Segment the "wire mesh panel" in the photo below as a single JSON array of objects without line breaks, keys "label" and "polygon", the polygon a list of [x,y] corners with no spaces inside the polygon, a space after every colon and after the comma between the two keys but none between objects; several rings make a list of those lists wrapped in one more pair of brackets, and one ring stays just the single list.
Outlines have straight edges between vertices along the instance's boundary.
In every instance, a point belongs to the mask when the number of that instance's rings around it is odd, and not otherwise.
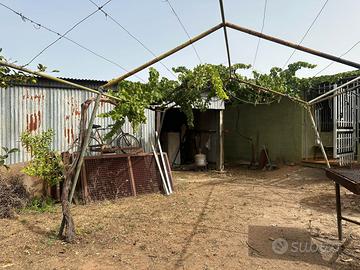
[{"label": "wire mesh panel", "polygon": [[94,200],[115,199],[132,195],[131,182],[129,170],[128,163],[126,158],[92,158],[90,159],[85,159],[85,165],[86,179],[89,198],[87,199]]},{"label": "wire mesh panel", "polygon": [[[132,196],[137,194],[141,194],[163,192],[162,180],[153,154],[145,153],[138,154],[105,155],[99,156],[85,157],[81,180],[82,182],[82,192],[84,201],[89,201],[111,199],[116,199],[121,197]],[[173,185],[167,155],[164,155],[165,161],[167,161],[167,167],[172,187]]]},{"label": "wire mesh panel", "polygon": [[147,155],[149,156],[135,156],[131,157],[132,166],[134,178],[135,185],[137,194],[141,194],[158,192],[161,188],[161,179],[158,171],[156,165],[155,160],[153,156]]}]

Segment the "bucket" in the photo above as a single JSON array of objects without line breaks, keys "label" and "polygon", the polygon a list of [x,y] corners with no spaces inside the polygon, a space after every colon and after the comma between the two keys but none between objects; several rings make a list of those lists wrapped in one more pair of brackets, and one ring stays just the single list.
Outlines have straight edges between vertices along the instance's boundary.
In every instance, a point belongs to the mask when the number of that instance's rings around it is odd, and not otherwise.
[{"label": "bucket", "polygon": [[195,157],[195,165],[199,167],[202,167],[207,166],[206,155],[204,154],[196,154]]}]

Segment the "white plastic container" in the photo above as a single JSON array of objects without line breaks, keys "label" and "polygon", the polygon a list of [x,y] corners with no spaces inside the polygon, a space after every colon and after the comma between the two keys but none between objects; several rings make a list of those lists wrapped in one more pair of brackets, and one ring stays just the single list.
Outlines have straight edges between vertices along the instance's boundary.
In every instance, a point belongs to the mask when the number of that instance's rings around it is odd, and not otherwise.
[{"label": "white plastic container", "polygon": [[207,166],[207,164],[206,155],[204,154],[196,154],[195,157],[195,165],[199,167],[203,167]]}]

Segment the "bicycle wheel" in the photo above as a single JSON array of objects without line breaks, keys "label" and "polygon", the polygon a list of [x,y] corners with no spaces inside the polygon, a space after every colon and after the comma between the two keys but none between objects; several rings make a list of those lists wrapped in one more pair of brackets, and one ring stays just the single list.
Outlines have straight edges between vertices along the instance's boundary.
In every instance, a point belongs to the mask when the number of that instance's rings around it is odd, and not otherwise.
[{"label": "bicycle wheel", "polygon": [[[101,153],[102,145],[96,137],[91,136],[89,140],[89,142],[88,147],[87,147],[85,152],[85,156],[89,156],[92,153],[98,152]],[[78,138],[74,140],[74,141],[71,145],[68,150],[68,152],[73,153],[81,151],[79,138]]]},{"label": "bicycle wheel", "polygon": [[90,153],[97,153],[101,154],[103,145],[96,137],[91,136],[89,139],[89,141],[87,151],[89,151],[90,155],[92,154]]},{"label": "bicycle wheel", "polygon": [[119,147],[123,153],[128,154],[134,153],[139,151],[140,148],[141,150],[141,144],[139,140],[134,136],[130,134],[126,133],[125,133],[119,137],[116,142],[117,143],[117,147]]}]

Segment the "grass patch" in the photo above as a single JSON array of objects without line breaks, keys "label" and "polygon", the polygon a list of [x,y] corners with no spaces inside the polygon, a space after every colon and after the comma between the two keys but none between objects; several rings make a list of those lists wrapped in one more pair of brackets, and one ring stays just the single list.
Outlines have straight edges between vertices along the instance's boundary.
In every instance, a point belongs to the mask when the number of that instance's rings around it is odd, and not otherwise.
[{"label": "grass patch", "polygon": [[48,197],[46,198],[38,197],[36,197],[32,199],[25,208],[24,210],[26,211],[42,213],[48,212],[53,213],[55,210],[55,203],[53,199]]}]

